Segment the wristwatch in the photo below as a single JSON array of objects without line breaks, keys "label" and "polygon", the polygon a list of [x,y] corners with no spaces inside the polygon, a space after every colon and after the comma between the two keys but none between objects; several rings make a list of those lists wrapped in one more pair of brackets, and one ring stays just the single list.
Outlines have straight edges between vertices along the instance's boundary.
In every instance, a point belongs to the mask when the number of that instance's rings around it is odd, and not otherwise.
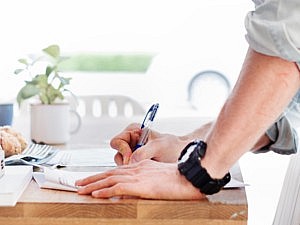
[{"label": "wristwatch", "polygon": [[202,194],[210,195],[218,192],[230,181],[231,177],[229,171],[222,179],[213,179],[208,173],[206,169],[201,166],[201,160],[204,156],[206,151],[207,145],[206,143],[200,140],[195,140],[191,142],[183,149],[179,158],[178,167],[179,172],[189,181],[197,188],[199,189]]}]

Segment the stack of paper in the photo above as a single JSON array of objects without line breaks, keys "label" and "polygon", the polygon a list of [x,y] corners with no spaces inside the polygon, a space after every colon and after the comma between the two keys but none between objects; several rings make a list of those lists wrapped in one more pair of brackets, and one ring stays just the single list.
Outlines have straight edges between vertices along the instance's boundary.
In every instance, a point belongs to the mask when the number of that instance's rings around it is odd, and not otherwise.
[{"label": "stack of paper", "polygon": [[[99,148],[95,149],[91,148],[92,149],[63,150],[58,153],[54,158],[50,160],[50,164],[59,164],[63,161],[66,166],[61,169],[57,169],[52,167],[45,167],[42,172],[36,172],[32,175],[40,188],[44,188],[60,190],[73,191],[77,191],[77,187],[75,185],[75,181],[79,179],[87,177],[95,174],[100,173],[113,168],[116,166],[114,159],[115,150],[107,148]],[[237,188],[247,186],[244,183],[239,181],[232,178],[230,182],[224,188]]]},{"label": "stack of paper", "polygon": [[44,168],[44,172],[34,172],[33,176],[40,188],[52,189],[70,191],[77,191],[77,187],[75,185],[76,180],[81,179],[95,174],[98,172],[77,172],[67,171],[55,169],[48,168]]},{"label": "stack of paper", "polygon": [[19,198],[22,194],[28,185],[32,178],[32,166],[6,166],[5,169],[5,174],[0,180],[0,206],[15,206]]},{"label": "stack of paper", "polygon": [[52,167],[45,167],[42,172],[34,172],[33,176],[39,187],[44,188],[61,190],[72,191],[77,191],[77,188],[75,186],[75,181],[79,179],[87,177],[107,170],[112,168],[116,166],[114,160],[114,156],[116,151],[109,148],[92,148],[88,149],[79,149],[61,150],[48,162],[50,165],[53,164],[62,169],[56,169]]},{"label": "stack of paper", "polygon": [[[34,172],[33,176],[40,188],[53,189],[59,190],[72,191],[76,192],[77,191],[77,187],[75,185],[76,180],[77,180],[100,173],[101,173],[108,169],[109,168],[105,168],[104,167],[102,171],[84,172],[59,170],[59,169],[44,168],[44,172]],[[230,182],[224,187],[227,188],[235,188],[244,187],[248,184],[244,184],[244,183],[232,178]]]}]

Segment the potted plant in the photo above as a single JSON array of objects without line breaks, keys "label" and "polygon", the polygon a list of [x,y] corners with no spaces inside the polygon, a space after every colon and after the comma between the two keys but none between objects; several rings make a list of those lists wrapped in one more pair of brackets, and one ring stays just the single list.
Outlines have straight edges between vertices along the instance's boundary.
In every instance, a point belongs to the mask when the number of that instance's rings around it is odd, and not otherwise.
[{"label": "potted plant", "polygon": [[[70,83],[71,78],[63,77],[59,72],[59,65],[65,58],[62,57],[60,53],[60,49],[58,45],[51,45],[41,51],[45,54],[40,56],[20,59],[18,61],[23,67],[19,69],[16,69],[14,73],[18,76],[22,74],[26,76],[25,80],[25,84],[20,90],[17,95],[17,101],[20,107],[25,99],[36,98],[38,102],[30,105],[31,119],[31,138],[35,143],[60,144],[67,142],[70,136],[69,127],[69,122],[70,108],[67,102],[63,101],[65,92],[70,92],[70,90],[66,88]],[[77,128],[79,128],[80,122],[80,118],[78,114],[73,111],[76,115],[78,119],[78,124]]]},{"label": "potted plant", "polygon": [[[63,93],[69,91],[66,87],[70,82],[71,78],[62,77],[59,73],[59,65],[64,59],[60,54],[60,49],[58,45],[50,45],[50,46],[42,50],[45,54],[44,56],[32,57],[30,59],[22,58],[17,61],[24,66],[22,67],[24,68],[16,69],[14,73],[18,75],[25,73],[30,80],[25,79],[25,85],[22,87],[17,96],[17,101],[19,105],[25,100],[33,97],[37,96],[42,104],[53,104],[59,99],[63,101],[64,97]],[[43,68],[42,72],[38,71]]]}]

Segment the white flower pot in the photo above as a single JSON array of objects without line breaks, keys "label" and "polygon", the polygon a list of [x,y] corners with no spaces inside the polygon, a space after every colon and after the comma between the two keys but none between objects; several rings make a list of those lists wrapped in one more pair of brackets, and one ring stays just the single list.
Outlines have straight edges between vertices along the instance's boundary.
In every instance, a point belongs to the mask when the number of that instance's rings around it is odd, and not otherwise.
[{"label": "white flower pot", "polygon": [[[30,108],[31,116],[31,140],[37,143],[54,144],[63,144],[69,141],[71,134],[76,133],[79,129],[81,125],[81,119],[79,115],[76,111],[70,110],[70,105],[67,103],[60,103],[56,104],[47,105],[43,104],[32,104]],[[76,115],[77,121],[77,125],[75,129],[71,130],[71,114]]]}]

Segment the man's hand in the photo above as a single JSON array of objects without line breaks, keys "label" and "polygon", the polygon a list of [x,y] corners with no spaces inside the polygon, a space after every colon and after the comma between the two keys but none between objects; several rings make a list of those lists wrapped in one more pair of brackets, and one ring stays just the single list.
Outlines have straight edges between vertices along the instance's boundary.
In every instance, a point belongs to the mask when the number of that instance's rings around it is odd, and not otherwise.
[{"label": "man's hand", "polygon": [[199,199],[204,198],[204,195],[200,193],[199,189],[195,188],[186,178],[179,173],[176,163],[163,163],[150,160],[144,160],[138,163],[122,166],[112,170],[92,176],[76,182],[76,186],[81,186],[78,191],[79,194],[90,194],[96,198],[125,197],[137,197],[149,199],[176,199],[180,200],[187,199]]},{"label": "man's hand", "polygon": [[128,164],[133,150],[138,142],[139,138],[141,135],[142,131],[139,124],[138,123],[134,123],[132,124],[131,124],[127,127],[121,133],[117,135],[112,139],[110,143],[111,147],[117,150],[118,151],[116,155],[115,156],[115,161],[117,165],[124,165]]},{"label": "man's hand", "polygon": [[141,134],[140,124],[131,124],[123,131],[118,135],[112,139],[110,143],[112,148],[116,149],[118,152],[115,157],[115,162],[119,165],[125,165],[131,163],[135,163],[141,161],[145,159],[151,159],[162,162],[176,162],[180,154],[181,150],[185,147],[189,140],[188,139],[169,134],[162,134],[155,131],[151,130],[146,145],[139,147],[137,151],[133,152],[133,150],[135,147]]}]

